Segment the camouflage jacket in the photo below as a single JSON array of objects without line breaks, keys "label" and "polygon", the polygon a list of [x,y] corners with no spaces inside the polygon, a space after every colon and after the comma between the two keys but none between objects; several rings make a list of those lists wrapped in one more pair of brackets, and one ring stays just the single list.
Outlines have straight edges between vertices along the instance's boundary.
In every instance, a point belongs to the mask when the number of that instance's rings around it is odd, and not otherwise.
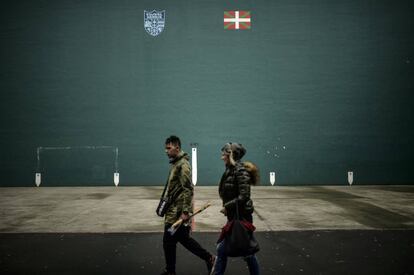
[{"label": "camouflage jacket", "polygon": [[193,211],[193,189],[191,177],[191,168],[189,162],[189,157],[187,153],[181,151],[177,157],[174,161],[172,161],[170,170],[168,178],[168,183],[167,194],[172,200],[171,204],[165,215],[165,224],[172,224],[177,221],[183,212],[187,212],[191,214]]},{"label": "camouflage jacket", "polygon": [[240,162],[236,162],[236,166],[228,166],[221,179],[219,186],[219,194],[221,198],[223,203],[223,207],[225,207],[227,212],[227,216],[229,219],[233,218],[236,212],[236,202],[238,206],[240,219],[246,214],[251,214],[254,210],[252,201],[250,197],[250,193],[251,189],[250,187],[252,180],[251,174],[247,171],[244,165]]}]

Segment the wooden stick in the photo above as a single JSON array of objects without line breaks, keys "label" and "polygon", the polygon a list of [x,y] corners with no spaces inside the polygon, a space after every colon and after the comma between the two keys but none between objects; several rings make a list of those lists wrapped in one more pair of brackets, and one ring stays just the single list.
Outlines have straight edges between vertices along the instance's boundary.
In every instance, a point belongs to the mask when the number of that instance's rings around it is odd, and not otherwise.
[{"label": "wooden stick", "polygon": [[[194,213],[189,216],[189,220],[190,219],[196,215],[203,211],[210,206],[211,206],[211,203],[209,202],[208,201],[205,205],[195,211],[194,212]],[[171,227],[171,228],[175,228],[182,224],[185,221],[181,218],[177,220]]]}]

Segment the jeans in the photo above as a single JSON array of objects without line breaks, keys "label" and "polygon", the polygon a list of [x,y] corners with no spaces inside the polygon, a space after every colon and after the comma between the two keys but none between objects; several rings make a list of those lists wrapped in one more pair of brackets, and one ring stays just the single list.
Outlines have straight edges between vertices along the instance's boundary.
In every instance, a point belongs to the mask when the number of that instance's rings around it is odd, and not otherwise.
[{"label": "jeans", "polygon": [[190,237],[190,231],[191,227],[182,225],[178,228],[174,235],[171,235],[167,230],[171,225],[167,224],[164,229],[163,244],[164,252],[166,263],[166,270],[171,273],[175,273],[176,259],[176,245],[178,241],[188,250],[205,261],[210,260],[211,254],[200,245],[197,241]]},{"label": "jeans", "polygon": [[[228,258],[225,251],[225,240],[224,240],[217,245],[217,256],[215,268],[215,275],[223,275],[225,271],[227,263],[227,258]],[[250,255],[243,258],[244,260],[247,264],[250,274],[251,275],[260,275],[259,264],[255,254],[251,255]]]}]

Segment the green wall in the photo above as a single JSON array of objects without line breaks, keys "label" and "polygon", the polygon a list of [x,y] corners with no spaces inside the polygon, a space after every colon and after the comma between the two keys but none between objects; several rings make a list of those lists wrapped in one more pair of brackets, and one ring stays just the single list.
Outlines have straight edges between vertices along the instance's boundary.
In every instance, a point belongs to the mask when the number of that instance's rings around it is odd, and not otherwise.
[{"label": "green wall", "polygon": [[[284,0],[228,1],[218,0],[130,1],[124,0],[50,1],[5,1],[0,11],[1,63],[0,71],[1,109],[0,152],[1,186],[34,186],[35,172],[43,172],[42,185],[113,185],[114,149],[102,149],[100,145],[119,149],[118,164],[121,185],[159,185],[164,183],[168,172],[168,163],[163,148],[165,138],[171,134],[180,135],[185,151],[191,152],[190,143],[198,143],[198,185],[216,185],[223,170],[219,149],[226,141],[238,141],[247,147],[246,159],[256,162],[261,169],[263,184],[268,184],[269,171],[276,171],[277,184],[289,185],[306,184],[347,184],[347,171],[354,171],[354,184],[413,184],[414,122],[413,68],[414,62],[414,10],[412,1],[372,1]],[[232,31],[223,29],[223,14],[224,10],[250,10],[252,15],[252,30]],[[166,10],[166,27],[159,36],[153,37],[144,32],[143,10]],[[63,150],[40,150],[40,164],[37,159],[37,147],[71,147]]]}]

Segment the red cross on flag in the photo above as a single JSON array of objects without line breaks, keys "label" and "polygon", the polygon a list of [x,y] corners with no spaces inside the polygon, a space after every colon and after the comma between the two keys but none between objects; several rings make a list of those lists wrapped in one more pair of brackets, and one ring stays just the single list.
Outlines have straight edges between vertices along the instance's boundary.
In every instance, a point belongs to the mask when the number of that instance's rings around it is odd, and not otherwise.
[{"label": "red cross on flag", "polygon": [[236,30],[240,29],[242,30],[251,28],[251,16],[250,11],[224,11],[224,29],[228,30],[232,30],[236,29]]}]

